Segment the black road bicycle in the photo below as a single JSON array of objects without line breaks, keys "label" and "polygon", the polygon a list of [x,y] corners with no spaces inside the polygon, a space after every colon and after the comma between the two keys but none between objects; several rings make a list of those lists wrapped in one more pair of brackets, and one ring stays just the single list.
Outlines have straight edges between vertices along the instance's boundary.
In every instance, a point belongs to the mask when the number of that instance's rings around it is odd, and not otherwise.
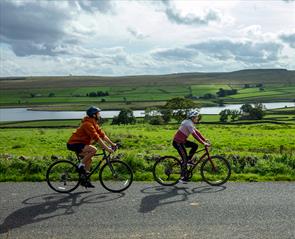
[{"label": "black road bicycle", "polygon": [[81,182],[89,180],[92,175],[98,170],[99,176],[99,180],[102,186],[109,191],[114,192],[121,192],[125,190],[130,186],[133,181],[133,173],[131,168],[125,162],[121,161],[119,156],[112,158],[110,153],[107,154],[105,150],[102,150],[102,153],[98,154],[93,157],[102,155],[102,160],[92,169],[90,173],[86,175],[79,173],[78,166],[80,162],[81,158],[78,154],[76,162],[73,162],[69,160],[61,160],[57,161],[50,165],[47,171],[46,175],[46,179],[49,186],[51,188],[55,191],[61,193],[66,193],[70,192],[74,190],[79,186]]},{"label": "black road bicycle", "polygon": [[[201,176],[204,181],[209,184],[213,186],[219,186],[225,183],[230,177],[231,173],[231,169],[230,164],[226,159],[221,156],[210,156],[209,152],[208,147],[203,147],[205,148],[196,152],[195,155],[201,151],[205,151],[203,155],[197,160],[196,159],[191,162],[187,163],[187,179],[189,180],[192,178],[194,171],[198,164],[202,162],[200,169]],[[158,159],[155,163],[153,169],[153,174],[155,181],[162,185],[166,186],[170,186],[174,185],[178,183],[181,177],[183,169],[182,161],[175,157],[171,156],[165,156]]]}]

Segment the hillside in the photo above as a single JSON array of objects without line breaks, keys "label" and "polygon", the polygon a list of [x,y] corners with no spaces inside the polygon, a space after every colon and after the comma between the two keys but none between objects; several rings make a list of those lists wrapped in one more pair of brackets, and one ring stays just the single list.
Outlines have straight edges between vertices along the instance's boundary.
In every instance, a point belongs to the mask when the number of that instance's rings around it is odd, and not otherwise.
[{"label": "hillside", "polygon": [[0,78],[0,90],[17,89],[22,89],[57,88],[55,87],[64,88],[87,87],[100,86],[108,87],[119,86],[154,86],[177,85],[194,85],[199,84],[203,85],[214,84],[229,84],[233,85],[254,84],[260,83],[267,84],[295,84],[295,71],[291,71],[283,69],[257,69],[253,70],[249,69],[250,70],[244,70],[222,73],[181,73],[165,75],[145,75],[131,76],[111,77],[91,76],[87,76],[41,77],[22,77]]}]

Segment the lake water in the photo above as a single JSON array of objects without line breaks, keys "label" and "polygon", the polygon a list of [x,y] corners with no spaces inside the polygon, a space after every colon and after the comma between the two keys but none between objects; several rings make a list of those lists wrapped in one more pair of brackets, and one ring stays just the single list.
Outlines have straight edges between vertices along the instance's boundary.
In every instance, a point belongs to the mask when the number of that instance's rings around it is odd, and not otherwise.
[{"label": "lake water", "polygon": [[[42,120],[65,119],[80,119],[85,116],[85,111],[33,111],[26,108],[12,108],[10,109],[0,109],[0,122],[9,121],[21,121]],[[227,105],[223,107],[204,107],[200,109],[201,114],[219,114],[222,110],[226,109],[235,110],[239,110],[242,105],[240,104],[230,104],[232,105]],[[295,105],[295,102],[279,102],[277,103],[264,103],[263,105],[268,109],[274,109],[278,108],[291,107]],[[120,111],[102,111],[100,115],[104,118],[112,118],[118,115]],[[144,111],[142,110],[134,110],[134,117],[144,117]]]}]

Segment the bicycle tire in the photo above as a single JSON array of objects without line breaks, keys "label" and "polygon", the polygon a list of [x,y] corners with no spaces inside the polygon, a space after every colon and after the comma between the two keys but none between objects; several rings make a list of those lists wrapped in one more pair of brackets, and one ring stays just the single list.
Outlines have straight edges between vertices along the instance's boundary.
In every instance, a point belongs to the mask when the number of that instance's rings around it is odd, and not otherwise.
[{"label": "bicycle tire", "polygon": [[122,161],[118,160],[112,160],[107,163],[103,165],[99,173],[99,179],[103,187],[107,190],[111,192],[121,192],[129,188],[133,181],[133,174],[132,170],[129,165]]},{"label": "bicycle tire", "polygon": [[79,186],[80,182],[80,175],[78,171],[77,167],[73,162],[66,160],[59,160],[61,161],[57,161],[50,165],[46,173],[46,181],[50,188],[57,192],[62,193],[68,193],[74,190]]},{"label": "bicycle tire", "polygon": [[172,186],[178,183],[179,180],[181,176],[181,168],[182,168],[180,160],[179,161],[176,157],[170,156],[165,156],[163,157],[162,157],[156,161],[153,167],[153,176],[156,182],[157,182],[161,185],[166,186]]},{"label": "bicycle tire", "polygon": [[[212,155],[211,160],[207,159],[203,162],[200,169],[202,178],[204,181],[210,185],[215,186],[219,186],[227,182],[230,177],[231,173],[231,169],[230,164],[226,159],[220,156],[213,156]],[[212,161],[214,165],[214,167],[212,167],[212,166]]]}]

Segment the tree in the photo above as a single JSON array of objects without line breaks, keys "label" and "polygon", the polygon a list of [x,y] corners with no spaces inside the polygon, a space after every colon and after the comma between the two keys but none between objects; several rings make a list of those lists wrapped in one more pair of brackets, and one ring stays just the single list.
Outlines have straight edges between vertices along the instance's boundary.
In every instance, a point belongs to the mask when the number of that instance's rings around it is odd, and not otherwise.
[{"label": "tree", "polygon": [[262,119],[265,114],[264,113],[262,109],[258,108],[253,108],[250,112],[250,119],[257,120],[258,120]]},{"label": "tree", "polygon": [[173,118],[179,122],[185,118],[188,112],[192,109],[193,109],[197,108],[197,104],[193,101],[192,100],[179,97],[177,97],[166,101],[168,102],[164,105],[163,109],[170,110],[171,113],[172,111],[172,118]]},{"label": "tree", "polygon": [[240,111],[238,110],[232,110],[230,111],[231,115],[231,119],[232,121],[236,120],[236,117],[237,119],[240,114]]},{"label": "tree", "polygon": [[163,121],[165,122],[163,123],[167,123],[171,120],[172,116],[173,110],[170,109],[160,108],[159,111],[161,113]]},{"label": "tree", "polygon": [[245,104],[241,106],[241,109],[243,113],[242,119],[246,119],[259,120],[263,118],[265,114],[265,112],[263,110],[263,105],[260,103],[256,104],[255,103],[254,107],[250,104]]},{"label": "tree", "polygon": [[97,97],[97,93],[95,92],[91,92],[87,95],[90,97]]},{"label": "tree", "polygon": [[251,119],[255,119],[259,120],[263,118],[265,114],[265,112],[263,110],[264,106],[263,108],[263,104],[259,103],[257,105],[256,103],[250,112]]},{"label": "tree", "polygon": [[219,96],[217,97],[224,97],[226,94],[224,89],[222,88],[221,87],[217,93],[215,93]]},{"label": "tree", "polygon": [[222,88],[221,87],[217,93],[216,93],[218,97],[224,97],[228,95],[233,95],[237,94],[238,90],[237,89],[233,89],[225,90]]},{"label": "tree", "polygon": [[171,120],[172,114],[172,110],[164,108],[165,107],[150,107],[152,108],[147,108],[145,111],[145,115],[144,119],[151,124],[162,124],[167,123]]},{"label": "tree", "polygon": [[122,109],[119,114],[119,115],[114,117],[112,123],[113,124],[118,124],[118,125],[122,124],[126,125],[124,124],[134,124],[136,123],[136,119],[133,114],[133,111],[130,109]]},{"label": "tree", "polygon": [[227,122],[228,118],[230,114],[230,110],[226,109],[224,110],[223,110],[219,113],[220,117],[220,122]]},{"label": "tree", "polygon": [[251,104],[249,104],[247,103],[243,105],[239,108],[243,111],[242,112],[246,113],[250,113],[251,109],[253,108]]}]

